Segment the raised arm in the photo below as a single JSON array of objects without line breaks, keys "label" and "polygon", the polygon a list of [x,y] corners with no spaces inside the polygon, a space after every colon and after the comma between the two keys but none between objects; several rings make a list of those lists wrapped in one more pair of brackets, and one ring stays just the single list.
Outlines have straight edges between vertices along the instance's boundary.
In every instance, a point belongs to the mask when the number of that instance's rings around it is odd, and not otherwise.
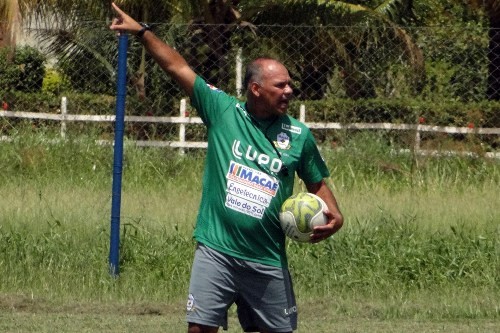
[{"label": "raised arm", "polygon": [[[161,68],[179,84],[184,91],[191,97],[196,76],[196,74],[181,55],[173,48],[162,41],[150,31],[146,31],[140,39],[145,48]],[[124,31],[129,33],[135,35],[143,28],[139,23],[124,12],[114,3],[111,4],[117,16],[113,20],[110,29],[116,31]]]}]

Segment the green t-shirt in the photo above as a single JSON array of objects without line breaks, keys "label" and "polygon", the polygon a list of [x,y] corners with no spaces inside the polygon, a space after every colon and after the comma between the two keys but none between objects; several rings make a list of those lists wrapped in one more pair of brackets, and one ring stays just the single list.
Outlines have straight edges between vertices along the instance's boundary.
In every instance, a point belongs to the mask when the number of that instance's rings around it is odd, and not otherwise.
[{"label": "green t-shirt", "polygon": [[[204,80],[197,76],[191,101],[197,110],[208,130],[208,147],[204,169],[202,197],[194,235],[195,240],[209,247],[231,256],[277,267],[286,267],[285,236],[279,224],[279,210],[283,202],[293,193],[294,177],[295,173],[307,183],[316,183],[329,176],[329,172],[318,150],[313,136],[308,128],[297,120],[287,115],[268,120],[260,121],[252,117],[247,111],[244,103],[214,87],[206,84]],[[283,164],[287,170],[283,170]]]}]

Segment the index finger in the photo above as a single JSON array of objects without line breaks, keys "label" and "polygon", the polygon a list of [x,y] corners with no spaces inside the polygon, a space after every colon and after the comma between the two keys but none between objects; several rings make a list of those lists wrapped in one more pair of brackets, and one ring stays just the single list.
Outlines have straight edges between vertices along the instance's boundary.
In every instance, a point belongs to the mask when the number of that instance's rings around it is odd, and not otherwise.
[{"label": "index finger", "polygon": [[115,12],[121,16],[125,13],[113,2],[111,4]]}]

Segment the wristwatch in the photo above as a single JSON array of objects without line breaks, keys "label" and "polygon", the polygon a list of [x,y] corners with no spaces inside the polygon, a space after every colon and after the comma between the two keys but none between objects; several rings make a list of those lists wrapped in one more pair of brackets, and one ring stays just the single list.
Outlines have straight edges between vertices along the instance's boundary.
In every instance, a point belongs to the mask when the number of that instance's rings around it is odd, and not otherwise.
[{"label": "wristwatch", "polygon": [[141,39],[146,31],[150,31],[153,29],[148,24],[141,22],[139,24],[143,27],[136,33],[136,37]]}]

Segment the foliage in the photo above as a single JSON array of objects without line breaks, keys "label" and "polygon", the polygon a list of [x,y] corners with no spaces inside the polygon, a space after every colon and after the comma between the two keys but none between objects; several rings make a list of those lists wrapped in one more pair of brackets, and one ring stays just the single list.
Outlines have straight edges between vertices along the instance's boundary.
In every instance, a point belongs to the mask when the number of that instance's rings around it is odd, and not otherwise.
[{"label": "foliage", "polygon": [[426,53],[426,62],[427,78],[422,97],[434,99],[450,98],[464,101],[481,100],[486,96],[487,79],[487,67],[488,37],[483,26],[479,23],[472,22],[464,26],[457,25],[438,29],[432,29],[432,34],[425,33],[430,29],[417,30],[419,43]]},{"label": "foliage", "polygon": [[[354,81],[362,80],[363,64],[359,62],[365,52],[371,52],[370,47],[387,44],[387,38],[398,40],[398,47],[404,50],[409,65],[421,68],[421,55],[413,40],[399,24],[411,15],[411,0],[392,0],[379,4],[370,3],[370,7],[343,1],[328,2],[320,1],[231,1],[223,2],[163,1],[152,3],[147,1],[139,4],[127,0],[119,4],[137,20],[153,22],[190,22],[189,41],[197,64],[197,68],[204,77],[214,84],[221,86],[229,69],[228,55],[238,47],[232,44],[232,36],[239,26],[250,31],[255,31],[254,23],[269,24],[279,23],[279,15],[285,18],[288,24],[292,22],[302,25],[314,25],[342,24],[365,28],[353,34],[348,34],[352,41],[346,42],[344,36],[328,36],[312,30],[312,42],[300,48],[290,45],[285,51],[298,58],[307,45],[315,45],[319,51],[325,46],[330,46],[316,56],[316,62],[323,61],[328,54],[333,55],[352,76]],[[64,1],[37,5],[27,0],[21,14],[26,16],[33,15],[37,21],[48,22],[50,26],[57,21],[57,28],[40,30],[38,34],[48,44],[48,49],[59,58],[61,68],[77,90],[96,93],[109,93],[114,81],[114,59],[113,44],[103,37],[110,32],[88,26],[86,22],[106,18],[110,13],[109,4],[90,1],[83,3]],[[145,57],[140,49],[130,54],[139,60],[131,71],[132,84],[137,90],[138,96],[142,98],[147,94],[152,97],[160,96],[154,92],[150,94],[143,84],[145,77]],[[300,98],[307,98],[311,95],[320,96],[324,93],[326,82],[324,78],[330,74],[328,69],[322,76],[318,88],[310,92],[304,88]],[[301,61],[298,68],[299,80],[306,80],[308,62]],[[384,63],[391,61],[387,56],[378,60]],[[353,98],[367,96],[353,92]],[[322,73],[329,63],[325,63],[325,67],[317,73]],[[348,54],[347,47],[354,53]],[[369,81],[361,84],[370,86]],[[271,41],[277,36],[270,36]]]},{"label": "foliage", "polygon": [[[304,104],[306,108],[306,121],[313,122],[339,122],[343,123],[360,122],[376,123],[381,122],[406,123],[413,124],[417,123],[444,126],[467,126],[473,123],[475,127],[500,127],[500,102],[492,101],[472,102],[466,103],[452,100],[430,101],[418,99],[367,99],[355,101],[348,99],[335,98],[321,101],[294,101],[291,105],[290,111],[291,115],[298,118],[299,105]],[[67,93],[66,96],[68,100],[68,113],[76,114],[109,115],[114,113],[115,96],[109,95]],[[11,108],[20,111],[34,112],[57,113],[60,106],[60,100],[58,96],[43,93],[37,94],[29,94],[18,92],[8,92],[5,96]],[[131,97],[127,106],[126,114],[133,115],[154,115],[146,113],[152,109],[160,111],[160,109],[146,106],[142,102]],[[173,106],[178,110],[178,102]],[[192,115],[196,115],[196,111],[192,110]]]},{"label": "foliage", "polygon": [[[161,1],[153,4],[147,1],[139,4],[127,0],[119,4],[139,20],[160,23],[191,23],[180,29],[164,24],[154,24],[155,32],[183,52],[190,62],[205,79],[222,88],[235,84],[225,76],[234,69],[230,62],[239,47],[245,48],[249,40],[257,41],[261,46],[251,46],[243,53],[248,56],[269,53],[294,59],[294,63],[287,64],[296,83],[297,96],[301,99],[321,99],[330,94],[329,88],[334,84],[338,85],[345,96],[355,99],[381,97],[396,89],[398,84],[389,80],[390,75],[409,77],[411,82],[401,89],[406,96],[431,93],[425,83],[439,79],[442,90],[450,81],[439,78],[440,63],[448,64],[452,88],[449,94],[456,98],[470,100],[483,94],[486,84],[478,81],[485,76],[485,66],[478,72],[471,66],[465,71],[453,61],[435,56],[432,50],[426,54],[428,66],[424,66],[421,47],[417,43],[425,43],[425,36],[420,42],[418,34],[412,32],[402,24],[415,23],[428,24],[433,13],[439,12],[444,17],[450,9],[453,17],[465,12],[461,3],[440,4],[430,0],[417,4],[404,0],[378,1],[281,1],[203,2],[203,6],[191,1]],[[99,26],[88,25],[89,21],[106,19],[111,13],[108,4],[96,2],[75,3],[71,1],[47,3],[34,8],[29,0],[23,8],[23,15],[33,12],[37,21],[59,22],[60,28],[39,30],[39,34],[59,60],[59,68],[70,80],[74,89],[84,92],[112,94],[114,87],[116,60],[116,41],[106,37],[111,35],[104,22]],[[130,87],[141,100],[151,99],[149,111],[152,115],[171,106],[171,99],[165,97],[165,91],[176,97],[179,89],[157,69],[147,69],[145,56],[139,43],[132,43],[129,54],[129,69]],[[469,38],[450,38],[442,40],[454,47],[453,41],[457,39],[456,47],[464,50],[457,54],[448,50],[440,52],[446,57],[450,53],[457,59],[477,59],[476,55],[479,51],[484,56],[485,37],[480,37],[483,48],[464,48]],[[265,25],[291,24],[311,27],[295,40],[270,29],[266,32]],[[460,21],[459,32],[465,22],[483,22],[466,14]],[[349,26],[349,29],[324,30],[323,27],[332,25]],[[430,71],[430,76],[426,82],[426,71]],[[185,37],[180,43],[179,32]]]},{"label": "foliage", "polygon": [[[56,94],[48,90],[36,94],[17,91],[4,91],[5,99],[9,104],[11,110],[46,113],[59,113],[61,104],[61,96]],[[82,94],[71,92],[64,94],[68,100],[68,104],[69,112],[75,114],[99,114],[106,115],[113,114],[114,110],[115,97],[107,95],[84,93]]]},{"label": "foliage", "polygon": [[414,2],[416,18],[416,23],[421,26],[455,26],[465,24],[468,22],[480,22],[484,20],[484,13],[483,13],[470,4],[476,0],[454,0],[450,1],[432,0],[428,0],[424,1],[416,1]]},{"label": "foliage", "polygon": [[[417,124],[417,123],[442,126],[454,126],[465,127],[473,123],[475,127],[500,127],[500,102],[491,102],[465,103],[458,101],[451,101],[443,100],[438,102],[416,99],[370,99],[354,101],[349,99],[332,99],[324,101],[299,102],[306,106],[306,121],[317,122],[337,122],[346,123],[361,122],[376,123],[383,122]],[[293,115],[297,117],[298,102],[294,102]]]},{"label": "foliage", "polygon": [[45,73],[45,69],[44,65],[47,57],[35,48],[28,46],[22,46],[15,48],[12,60],[11,61],[9,55],[10,49],[8,48],[4,48],[0,49],[0,90],[7,91],[13,90],[27,92],[36,92],[41,90],[43,80]]},{"label": "foliage", "polygon": [[116,51],[116,44],[115,40],[110,39],[108,34],[103,27],[93,24],[89,25],[84,23],[68,31],[55,30],[41,31],[37,34],[43,34],[41,41],[48,43],[47,51],[58,58],[57,68],[68,80],[75,91],[81,92],[110,94],[114,92],[116,84],[114,81],[116,80],[115,73],[116,61],[113,57]]},{"label": "foliage", "polygon": [[[495,101],[465,102],[445,99],[437,101],[404,98],[398,99],[363,99],[355,101],[351,99],[332,98],[319,101],[293,101],[290,106],[290,114],[298,119],[300,106],[304,104],[306,112],[306,122],[337,122],[342,124],[355,123],[395,123],[476,128],[500,128],[500,103]],[[61,106],[61,96],[50,93],[30,94],[10,91],[3,94],[5,100],[11,110],[48,113],[59,113]],[[68,114],[99,115],[113,115],[115,111],[115,96],[107,95],[66,93]],[[178,140],[178,125],[168,123],[164,124],[127,122],[125,137],[135,140]],[[167,115],[160,105],[152,105],[129,95],[125,111],[127,115],[153,116],[178,115],[180,101],[173,99],[167,102],[172,106],[167,110],[175,110]],[[92,134],[101,139],[110,139],[114,136],[112,122],[72,122],[67,125],[68,134],[72,137],[79,136],[81,132]],[[479,153],[497,149],[500,143],[496,135],[486,135],[481,137],[460,135],[451,136],[441,135],[443,139],[458,143],[466,143],[470,149]],[[61,124],[57,121],[27,120],[9,119],[8,125],[0,126],[2,135],[12,135],[21,129],[21,124],[29,123],[33,130],[59,132]],[[346,143],[357,130],[321,130],[313,131],[320,143],[333,141],[340,145]],[[204,126],[193,124],[186,127],[186,141],[206,141],[206,130]],[[413,146],[414,132],[392,132],[393,141],[405,148]],[[197,116],[196,110],[189,108],[190,116]],[[428,135],[427,139],[433,138]]]},{"label": "foliage", "polygon": [[68,92],[71,88],[71,86],[66,77],[58,71],[54,69],[48,69],[45,75],[42,86],[42,92],[54,94],[59,94],[64,92]]}]

